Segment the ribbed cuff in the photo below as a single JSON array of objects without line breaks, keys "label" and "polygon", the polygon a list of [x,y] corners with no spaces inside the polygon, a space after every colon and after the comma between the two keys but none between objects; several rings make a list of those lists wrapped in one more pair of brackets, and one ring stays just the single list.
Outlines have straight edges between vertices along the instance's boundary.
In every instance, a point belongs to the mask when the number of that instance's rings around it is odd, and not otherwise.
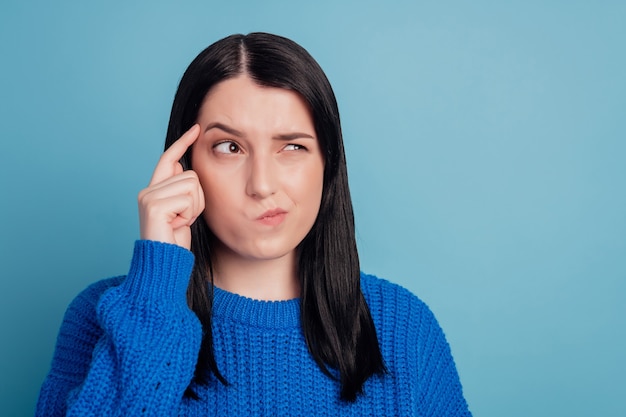
[{"label": "ribbed cuff", "polygon": [[172,244],[147,240],[136,240],[133,257],[127,278],[123,284],[125,292],[134,300],[149,302],[160,300],[172,300],[178,302],[186,300],[186,293],[194,262],[194,255],[188,249]]}]

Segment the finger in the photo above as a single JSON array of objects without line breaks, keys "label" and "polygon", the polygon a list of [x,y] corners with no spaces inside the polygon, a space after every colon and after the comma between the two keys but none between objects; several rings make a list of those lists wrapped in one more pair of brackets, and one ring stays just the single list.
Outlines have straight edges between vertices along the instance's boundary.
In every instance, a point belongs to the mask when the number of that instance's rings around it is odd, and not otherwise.
[{"label": "finger", "polygon": [[205,207],[205,199],[203,190],[201,185],[199,181],[197,182],[196,191],[196,197],[195,202],[197,206],[196,205],[195,211],[196,215],[192,223],[195,222],[196,218],[204,211]]},{"label": "finger", "polygon": [[[156,183],[145,188],[140,192],[146,194],[158,190],[166,188],[172,187],[173,184],[181,183],[185,183],[189,182],[190,185],[195,185],[198,181],[197,176],[193,170],[187,170],[175,175],[169,177],[160,182]],[[171,189],[174,191],[177,189],[173,188]]]},{"label": "finger", "polygon": [[156,199],[169,195],[173,195],[181,193],[186,193],[194,196],[194,203],[193,210],[196,215],[193,220],[205,209],[205,198],[204,193],[196,173],[192,170],[188,170],[169,178],[142,191],[145,195],[149,193]]},{"label": "finger", "polygon": [[175,175],[178,175],[184,172],[184,170],[181,163],[179,162],[178,161],[175,165],[175,167],[174,171]]},{"label": "finger", "polygon": [[199,200],[200,204],[199,211],[201,213],[205,210],[206,206],[205,205],[205,196],[204,191],[199,181],[198,184],[198,188]]},{"label": "finger", "polygon": [[193,216],[189,218],[188,226],[191,226],[202,213],[205,207],[204,193],[199,181],[195,180],[195,186],[190,193],[193,197],[193,208],[192,210]]},{"label": "finger", "polygon": [[168,204],[172,210],[169,217],[169,223],[174,231],[175,230],[181,227],[186,227],[191,226],[196,216],[196,214],[193,209],[193,204],[192,199],[188,196],[176,196],[169,199],[163,204]]},{"label": "finger", "polygon": [[204,195],[199,181],[195,172],[190,169],[178,175],[169,178],[159,183],[142,190],[139,194],[138,198],[139,206],[142,211],[149,206],[154,206],[160,200],[179,195],[189,195],[192,199],[191,207],[195,218],[204,208]]},{"label": "finger", "polygon": [[150,184],[151,185],[158,183],[178,173],[182,168],[179,162],[182,157],[190,146],[196,141],[199,136],[200,128],[198,124],[195,124],[177,140],[163,153],[154,171]]},{"label": "finger", "polygon": [[184,173],[189,176],[191,182],[193,179],[194,185],[192,192],[194,199],[194,212],[196,215],[193,220],[194,222],[196,217],[203,211],[204,207],[204,194],[199,180],[194,170],[189,170]]},{"label": "finger", "polygon": [[190,225],[195,215],[192,209],[193,204],[191,196],[187,194],[162,197],[157,201],[153,201],[152,205],[145,207],[144,220],[149,217],[151,221],[141,221],[141,239],[163,241],[173,243],[172,238],[174,231],[182,227]]}]

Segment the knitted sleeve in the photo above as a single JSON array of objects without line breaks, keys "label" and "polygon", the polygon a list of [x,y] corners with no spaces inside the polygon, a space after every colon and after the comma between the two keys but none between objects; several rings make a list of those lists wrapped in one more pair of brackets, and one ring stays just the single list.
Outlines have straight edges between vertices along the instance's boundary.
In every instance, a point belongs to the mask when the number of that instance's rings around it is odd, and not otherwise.
[{"label": "knitted sleeve", "polygon": [[194,260],[192,253],[175,245],[149,241],[137,241],[128,277],[117,285],[105,290],[97,300],[93,294],[99,294],[97,285],[91,287],[76,298],[67,310],[58,338],[50,373],[42,386],[36,412],[36,416],[171,416],[177,413],[185,390],[193,376],[202,334],[201,326],[195,314],[186,306],[186,291]]},{"label": "knitted sleeve", "polygon": [[458,417],[472,416],[462,392],[462,387],[449,345],[441,328],[431,310],[420,301],[416,300],[419,305],[419,325],[417,335],[417,369],[419,408],[419,415],[426,417]]}]

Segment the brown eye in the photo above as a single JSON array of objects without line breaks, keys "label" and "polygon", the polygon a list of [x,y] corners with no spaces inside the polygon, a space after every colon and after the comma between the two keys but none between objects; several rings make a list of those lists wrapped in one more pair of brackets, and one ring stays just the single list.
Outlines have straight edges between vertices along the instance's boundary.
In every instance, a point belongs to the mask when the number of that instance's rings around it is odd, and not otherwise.
[{"label": "brown eye", "polygon": [[306,150],[306,147],[302,146],[304,145],[294,144],[287,144],[283,149],[287,151],[293,151],[302,150]]},{"label": "brown eye", "polygon": [[241,151],[239,145],[234,142],[230,141],[225,141],[227,142],[222,142],[214,146],[214,149],[219,153],[229,154],[238,153]]}]

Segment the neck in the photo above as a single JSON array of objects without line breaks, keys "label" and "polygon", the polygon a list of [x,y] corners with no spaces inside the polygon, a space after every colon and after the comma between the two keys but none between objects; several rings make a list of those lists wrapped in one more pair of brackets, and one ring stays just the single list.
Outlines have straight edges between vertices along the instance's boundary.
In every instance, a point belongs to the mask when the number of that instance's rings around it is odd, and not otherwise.
[{"label": "neck", "polygon": [[217,247],[214,253],[214,285],[220,289],[246,297],[258,300],[276,301],[293,299],[300,296],[300,286],[297,274],[295,250],[278,258],[261,260],[243,258],[223,247]]}]

